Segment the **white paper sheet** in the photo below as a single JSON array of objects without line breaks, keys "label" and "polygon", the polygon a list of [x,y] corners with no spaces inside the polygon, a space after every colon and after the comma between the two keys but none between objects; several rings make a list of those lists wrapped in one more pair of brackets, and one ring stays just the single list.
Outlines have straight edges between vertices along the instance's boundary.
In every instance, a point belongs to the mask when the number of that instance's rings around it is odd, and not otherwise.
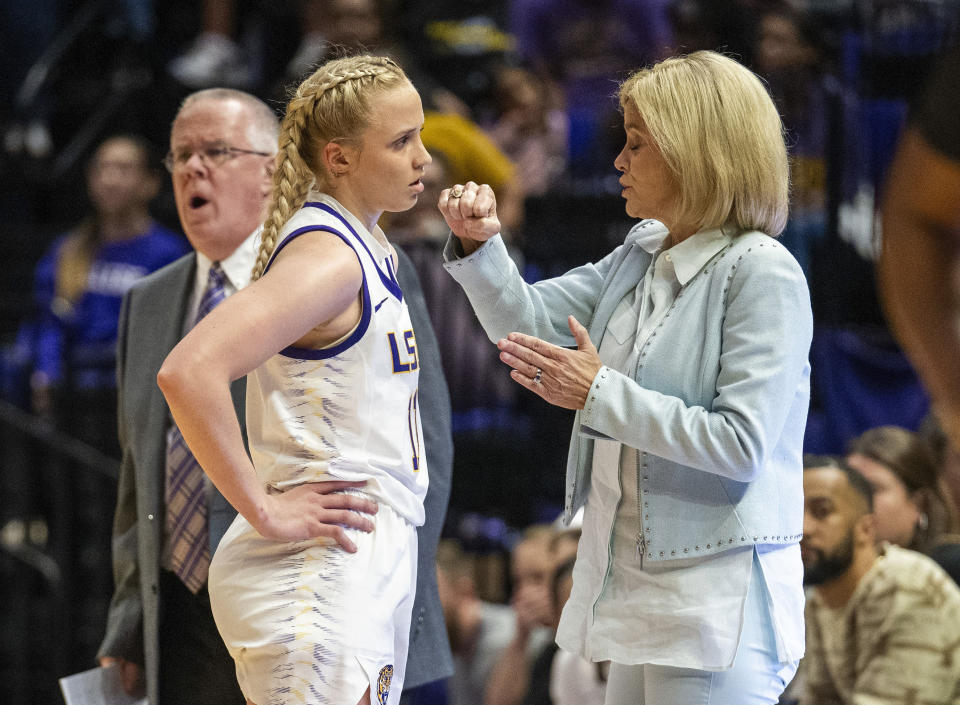
[{"label": "white paper sheet", "polygon": [[119,667],[115,664],[104,668],[96,668],[59,679],[59,681],[66,705],[147,705],[147,699],[134,697],[126,694],[122,686]]}]

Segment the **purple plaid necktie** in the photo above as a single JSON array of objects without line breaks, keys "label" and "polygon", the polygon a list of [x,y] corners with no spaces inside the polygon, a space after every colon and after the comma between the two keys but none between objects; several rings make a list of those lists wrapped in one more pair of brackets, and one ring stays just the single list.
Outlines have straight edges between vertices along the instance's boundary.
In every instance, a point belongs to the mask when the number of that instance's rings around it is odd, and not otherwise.
[{"label": "purple plaid necktie", "polygon": [[[211,556],[209,547],[206,488],[203,470],[188,447],[175,423],[170,428],[167,435],[166,484],[165,488],[166,518],[165,526],[167,545],[168,565],[195,594],[206,582]],[[214,264],[209,271],[207,285],[197,310],[194,325],[206,315],[226,297],[225,285],[226,278],[219,264]]]}]

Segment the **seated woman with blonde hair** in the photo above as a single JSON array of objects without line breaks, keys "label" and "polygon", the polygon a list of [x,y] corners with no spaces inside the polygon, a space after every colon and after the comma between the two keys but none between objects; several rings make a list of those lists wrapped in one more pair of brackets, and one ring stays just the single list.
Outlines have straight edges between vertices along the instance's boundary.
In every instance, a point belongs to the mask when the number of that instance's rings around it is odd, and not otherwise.
[{"label": "seated woman with blonde hair", "polygon": [[874,510],[877,538],[931,556],[956,582],[960,583],[960,538],[957,534],[957,518],[949,493],[930,450],[918,434],[898,426],[882,426],[867,430],[849,443],[846,461],[869,481],[874,490]]}]

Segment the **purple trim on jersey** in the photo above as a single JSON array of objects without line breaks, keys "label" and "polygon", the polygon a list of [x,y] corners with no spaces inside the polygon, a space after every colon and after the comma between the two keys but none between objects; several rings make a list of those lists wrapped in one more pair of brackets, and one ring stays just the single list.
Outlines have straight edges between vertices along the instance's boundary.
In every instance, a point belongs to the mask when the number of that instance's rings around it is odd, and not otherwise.
[{"label": "purple trim on jersey", "polygon": [[287,358],[316,360],[332,358],[348,349],[360,340],[368,328],[372,315],[370,295],[361,258],[348,238],[342,233],[330,227],[321,225],[312,225],[300,228],[292,232],[278,245],[264,269],[264,274],[268,270],[277,254],[291,241],[304,233],[320,231],[331,233],[341,238],[354,253],[361,265],[363,302],[361,319],[355,330],[343,341],[332,347],[321,349],[303,348],[290,345],[277,353]]},{"label": "purple trim on jersey", "polygon": [[418,390],[415,390],[408,403],[408,428],[410,436],[412,452],[412,464],[414,472],[419,472],[420,451],[419,432],[416,422],[416,418],[418,403]]},{"label": "purple trim on jersey", "polygon": [[400,287],[396,272],[394,270],[392,261],[389,257],[387,260],[387,266],[389,274],[391,279],[396,285],[399,291]]},{"label": "purple trim on jersey", "polygon": [[384,285],[399,301],[403,302],[403,294],[400,286],[393,271],[392,264],[389,257],[387,259],[387,265],[388,273],[386,274],[382,271],[376,258],[363,240],[356,231],[344,217],[332,207],[320,202],[306,202],[303,207],[311,207],[320,209],[339,219],[357,239],[367,252],[374,263],[381,280]]}]

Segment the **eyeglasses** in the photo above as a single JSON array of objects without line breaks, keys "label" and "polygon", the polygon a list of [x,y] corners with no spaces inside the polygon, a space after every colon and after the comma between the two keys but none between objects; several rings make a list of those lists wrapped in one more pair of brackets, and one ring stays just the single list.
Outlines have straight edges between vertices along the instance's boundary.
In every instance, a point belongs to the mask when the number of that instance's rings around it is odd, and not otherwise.
[{"label": "eyeglasses", "polygon": [[163,164],[171,174],[178,168],[185,166],[194,153],[198,154],[203,164],[208,167],[222,165],[227,161],[243,154],[249,154],[261,156],[272,156],[271,153],[227,146],[217,145],[191,149],[185,149],[174,152],[170,152],[163,158]]}]

